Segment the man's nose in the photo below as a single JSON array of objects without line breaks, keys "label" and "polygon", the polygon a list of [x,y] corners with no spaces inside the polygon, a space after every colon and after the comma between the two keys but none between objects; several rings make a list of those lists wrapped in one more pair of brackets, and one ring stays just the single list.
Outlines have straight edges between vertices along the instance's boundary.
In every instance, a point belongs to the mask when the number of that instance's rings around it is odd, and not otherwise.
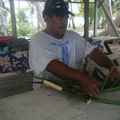
[{"label": "man's nose", "polygon": [[63,22],[64,24],[67,23],[68,19],[64,18],[63,18],[60,20],[62,24]]}]

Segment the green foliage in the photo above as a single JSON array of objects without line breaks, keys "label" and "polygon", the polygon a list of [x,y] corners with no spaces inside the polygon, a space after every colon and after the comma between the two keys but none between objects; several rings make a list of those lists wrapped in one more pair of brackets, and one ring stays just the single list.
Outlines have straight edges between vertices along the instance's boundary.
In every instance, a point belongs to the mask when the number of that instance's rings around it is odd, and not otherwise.
[{"label": "green foliage", "polygon": [[[89,7],[89,16],[90,26],[93,22],[94,18],[94,4],[90,4]],[[79,6],[80,15],[83,16],[84,16],[84,3],[81,3]]]},{"label": "green foliage", "polygon": [[94,4],[90,4],[89,7],[89,18],[90,26],[93,22],[94,18]]},{"label": "green foliage", "polygon": [[28,23],[27,17],[25,13],[25,9],[20,9],[18,10],[17,21],[19,22],[23,22]]},{"label": "green foliage", "polygon": [[118,12],[120,9],[120,0],[112,0],[112,8],[113,14],[117,14],[117,10]]},{"label": "green foliage", "polygon": [[7,25],[7,28],[10,35],[12,34],[12,25],[10,21]]},{"label": "green foliage", "polygon": [[33,26],[32,27],[28,21],[28,19],[26,13],[27,9],[20,9],[18,10],[17,19],[17,35],[20,36],[27,36],[31,37],[34,33],[35,35],[35,31],[36,33],[37,31]]},{"label": "green foliage", "polygon": [[17,32],[18,36],[29,36],[30,37],[38,31],[28,23],[21,22],[17,24]]},{"label": "green foliage", "polygon": [[84,16],[84,4],[79,4],[79,9],[81,17],[82,16]]},{"label": "green foliage", "polygon": [[[92,102],[93,101],[100,103],[102,103],[114,105],[120,105],[120,100],[116,99],[107,99],[101,98],[97,99],[93,99],[87,96],[84,96],[82,95],[80,87],[76,85],[73,85],[73,83],[62,81],[54,80],[46,79],[36,76],[33,77],[41,80],[43,80],[43,82],[40,83],[44,83],[44,79],[45,80],[50,82],[60,87],[62,87],[62,91],[72,94],[76,96],[82,100],[82,101],[87,103],[88,104]],[[120,86],[112,88],[104,89],[105,90],[100,93],[102,94],[107,92],[111,92],[120,91]],[[51,86],[49,85],[49,87],[53,87]],[[101,71],[102,75],[103,75],[103,74]],[[120,79],[119,80],[120,82]]]},{"label": "green foliage", "polygon": [[[17,35],[20,36],[29,36],[30,37],[37,32],[37,29],[32,26],[28,23],[22,22],[18,22],[17,25]],[[8,31],[12,31],[11,19],[10,18],[8,25],[7,24]]]}]

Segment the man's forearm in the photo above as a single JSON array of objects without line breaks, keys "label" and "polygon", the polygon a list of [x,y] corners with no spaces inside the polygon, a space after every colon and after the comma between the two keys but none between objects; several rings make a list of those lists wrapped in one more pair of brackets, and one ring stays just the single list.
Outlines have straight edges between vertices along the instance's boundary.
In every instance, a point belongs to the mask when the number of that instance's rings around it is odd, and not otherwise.
[{"label": "man's forearm", "polygon": [[61,62],[57,60],[52,60],[48,65],[46,69],[53,74],[58,77],[65,80],[73,80],[71,81],[78,83],[76,84],[80,85],[80,87],[84,95],[89,95],[91,97],[99,98],[99,92],[100,94],[99,87],[100,86],[98,82],[99,81],[97,81],[91,77],[84,73],[80,71],[73,69]]},{"label": "man's forearm", "polygon": [[84,76],[83,76],[82,72],[79,71],[75,69],[73,69],[61,62],[57,60],[52,60],[48,65],[46,69],[46,70],[50,72],[56,76],[62,79],[69,80],[79,81],[79,79],[83,79]]},{"label": "man's forearm", "polygon": [[110,71],[114,65],[112,61],[102,52],[99,50],[95,49],[90,53],[89,57],[93,60],[99,65],[103,67],[108,68]]}]

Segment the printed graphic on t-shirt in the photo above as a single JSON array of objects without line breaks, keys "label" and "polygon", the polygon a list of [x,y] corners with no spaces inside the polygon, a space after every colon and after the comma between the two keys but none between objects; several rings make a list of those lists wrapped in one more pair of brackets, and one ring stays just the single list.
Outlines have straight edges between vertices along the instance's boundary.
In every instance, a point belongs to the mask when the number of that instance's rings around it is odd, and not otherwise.
[{"label": "printed graphic on t-shirt", "polygon": [[62,43],[57,43],[53,42],[49,45],[55,46],[59,48],[60,48],[60,53],[58,57],[59,60],[66,64],[69,64],[69,56],[68,47],[69,41],[65,41]]}]

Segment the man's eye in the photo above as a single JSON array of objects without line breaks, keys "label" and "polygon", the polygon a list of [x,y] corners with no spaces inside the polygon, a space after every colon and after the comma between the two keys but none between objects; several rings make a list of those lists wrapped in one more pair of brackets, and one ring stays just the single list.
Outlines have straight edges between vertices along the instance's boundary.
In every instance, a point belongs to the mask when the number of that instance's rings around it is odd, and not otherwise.
[{"label": "man's eye", "polygon": [[66,20],[70,17],[68,16],[66,17],[58,17],[58,20]]},{"label": "man's eye", "polygon": [[58,20],[62,20],[63,18],[62,17],[58,17]]}]

